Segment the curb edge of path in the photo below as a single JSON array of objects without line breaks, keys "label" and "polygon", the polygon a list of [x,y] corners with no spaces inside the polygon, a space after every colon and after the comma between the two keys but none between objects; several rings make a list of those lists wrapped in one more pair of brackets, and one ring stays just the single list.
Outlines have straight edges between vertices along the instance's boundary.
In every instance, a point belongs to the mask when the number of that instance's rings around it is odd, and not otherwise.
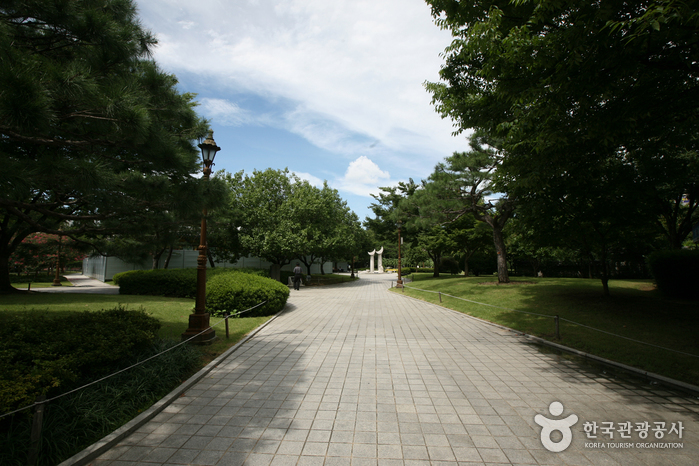
[{"label": "curb edge of path", "polygon": [[164,397],[133,419],[95,443],[62,462],[57,466],[82,466],[97,458],[152,419],[204,377],[245,343],[287,310],[286,306],[266,322],[253,330],[240,341],[220,355]]},{"label": "curb edge of path", "polygon": [[428,304],[432,304],[441,308],[458,314],[485,324],[499,328],[524,337],[537,343],[576,355],[605,365],[614,367],[634,374],[640,376],[671,386],[676,389],[680,389],[686,392],[690,392],[692,396],[699,396],[699,386],[694,385],[637,368],[591,354],[550,341],[498,324],[451,309],[437,303],[432,303],[415,297],[403,295],[403,293],[395,292],[398,296],[423,302]]}]

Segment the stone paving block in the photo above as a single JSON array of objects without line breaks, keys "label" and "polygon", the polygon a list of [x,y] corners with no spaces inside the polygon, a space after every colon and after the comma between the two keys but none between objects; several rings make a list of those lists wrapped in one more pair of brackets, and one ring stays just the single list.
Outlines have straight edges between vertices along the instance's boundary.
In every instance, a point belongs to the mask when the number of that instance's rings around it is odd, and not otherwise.
[{"label": "stone paving block", "polygon": [[[392,465],[523,464],[624,464],[695,464],[699,453],[699,400],[662,387],[628,381],[590,370],[576,362],[542,351],[517,335],[427,303],[386,292],[389,276],[376,274],[349,285],[305,289],[291,295],[287,311],[242,346],[162,412],[92,464],[190,464],[244,465],[260,464]],[[684,421],[684,449],[619,451],[586,447],[582,423],[590,421],[625,421]],[[580,419],[573,427],[573,442],[565,452],[552,454],[543,447],[534,415],[550,416],[549,405],[556,400],[565,406],[564,417],[574,412]]]},{"label": "stone paving block", "polygon": [[194,460],[201,452],[200,450],[192,449],[178,449],[175,453],[170,456],[167,461],[174,464],[188,464],[194,461]]}]

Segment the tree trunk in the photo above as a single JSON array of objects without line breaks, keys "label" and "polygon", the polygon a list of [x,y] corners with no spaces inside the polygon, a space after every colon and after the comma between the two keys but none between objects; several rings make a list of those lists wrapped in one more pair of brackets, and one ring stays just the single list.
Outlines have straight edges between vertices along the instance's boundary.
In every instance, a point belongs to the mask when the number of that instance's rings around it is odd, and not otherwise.
[{"label": "tree trunk", "polygon": [[472,257],[475,252],[476,251],[471,251],[470,253],[465,250],[464,251],[464,274],[467,278],[469,274],[469,261],[470,257]]},{"label": "tree trunk", "polygon": [[603,287],[603,292],[605,296],[610,296],[609,286],[608,285],[609,277],[609,273],[607,261],[607,254],[606,247],[603,245],[601,253],[601,279]]},{"label": "tree trunk", "polygon": [[207,254],[210,266],[210,268],[215,268],[215,263],[213,259],[213,257],[210,250],[207,247]]},{"label": "tree trunk", "polygon": [[280,281],[280,273],[281,265],[277,263],[273,263],[270,267],[270,278],[277,281]]},{"label": "tree trunk", "polygon": [[307,276],[310,276],[311,274],[311,267],[313,263],[313,259],[312,258],[310,262],[305,258],[299,257],[299,260],[306,266],[307,270]]},{"label": "tree trunk", "polygon": [[440,274],[440,268],[441,254],[434,253],[436,254],[434,256],[430,255],[433,261],[433,278],[439,278]]},{"label": "tree trunk", "polygon": [[171,245],[169,248],[169,252],[164,264],[163,268],[166,269],[168,269],[169,265],[173,252],[174,247]]},{"label": "tree trunk", "polygon": [[153,255],[152,258],[152,270],[155,270],[159,268],[159,260],[161,256],[164,251],[160,251],[162,252]]},{"label": "tree trunk", "polygon": [[5,254],[4,252],[0,254],[0,294],[7,294],[17,292],[17,291],[11,284],[10,278],[9,259],[9,254]]},{"label": "tree trunk", "polygon": [[510,283],[507,265],[507,259],[505,242],[503,233],[501,228],[497,228],[493,227],[493,235],[494,243],[497,253],[497,263],[498,283]]}]

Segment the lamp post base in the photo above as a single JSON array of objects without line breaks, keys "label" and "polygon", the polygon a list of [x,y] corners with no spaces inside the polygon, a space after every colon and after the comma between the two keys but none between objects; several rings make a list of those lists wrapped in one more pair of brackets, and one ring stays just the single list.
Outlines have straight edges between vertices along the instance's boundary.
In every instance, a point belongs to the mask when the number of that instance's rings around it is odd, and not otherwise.
[{"label": "lamp post base", "polygon": [[210,327],[209,320],[210,315],[206,312],[201,314],[191,314],[189,317],[189,327],[181,336],[181,341],[188,340],[196,335],[196,337],[190,340],[190,343],[197,344],[211,344],[216,338],[215,331]]},{"label": "lamp post base", "polygon": [[396,288],[403,288],[403,281],[400,279],[398,279],[396,284]]}]

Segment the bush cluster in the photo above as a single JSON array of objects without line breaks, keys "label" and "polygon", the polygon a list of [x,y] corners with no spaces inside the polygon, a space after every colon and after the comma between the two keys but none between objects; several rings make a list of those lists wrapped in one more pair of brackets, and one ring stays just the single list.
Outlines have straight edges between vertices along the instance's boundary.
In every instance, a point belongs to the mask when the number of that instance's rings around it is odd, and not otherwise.
[{"label": "bush cluster", "polygon": [[648,256],[647,263],[651,273],[659,289],[668,296],[684,298],[699,298],[699,288],[696,283],[699,283],[699,250],[661,250],[655,252]]},{"label": "bush cluster", "polygon": [[0,312],[0,414],[33,403],[39,394],[51,395],[63,391],[88,379],[106,375],[121,365],[133,352],[151,346],[161,325],[158,320],[147,315],[143,310],[129,312],[124,307],[96,312],[44,313],[37,311],[18,313]]},{"label": "bush cluster", "polygon": [[269,278],[243,273],[228,273],[216,275],[207,281],[207,311],[215,315],[221,315],[227,311],[231,313],[235,310],[241,312],[262,302],[267,301],[264,305],[252,311],[243,314],[244,317],[253,317],[273,315],[283,309],[289,295],[289,288],[278,281]]},{"label": "bush cluster", "polygon": [[[201,360],[201,352],[190,344],[171,348],[180,342],[156,340],[151,346],[133,351],[120,368],[126,367],[136,361],[141,361],[167,350],[163,354],[140,365],[86,388],[48,403],[45,408],[40,451],[38,465],[54,465],[60,463],[121,426],[168,393],[199,367]],[[0,426],[0,465],[25,464],[30,444],[32,417],[19,412],[12,421]]]},{"label": "bush cluster", "polygon": [[[190,298],[196,298],[197,276],[197,268],[187,269],[170,269],[140,270],[124,272],[114,275],[113,282],[120,287],[120,294],[131,295],[149,295],[175,297]],[[220,274],[237,273],[243,273],[261,276],[269,276],[265,270],[252,269],[208,268],[207,273],[207,284],[211,278]]]},{"label": "bush cluster", "polygon": [[452,257],[447,256],[441,258],[440,267],[440,273],[449,273],[453,275],[458,275],[461,271],[460,265],[456,259]]},{"label": "bush cluster", "polygon": [[193,298],[196,296],[196,269],[161,269],[157,270],[137,270],[119,273],[113,276],[113,283],[121,288],[118,293],[128,295],[150,295]]}]

